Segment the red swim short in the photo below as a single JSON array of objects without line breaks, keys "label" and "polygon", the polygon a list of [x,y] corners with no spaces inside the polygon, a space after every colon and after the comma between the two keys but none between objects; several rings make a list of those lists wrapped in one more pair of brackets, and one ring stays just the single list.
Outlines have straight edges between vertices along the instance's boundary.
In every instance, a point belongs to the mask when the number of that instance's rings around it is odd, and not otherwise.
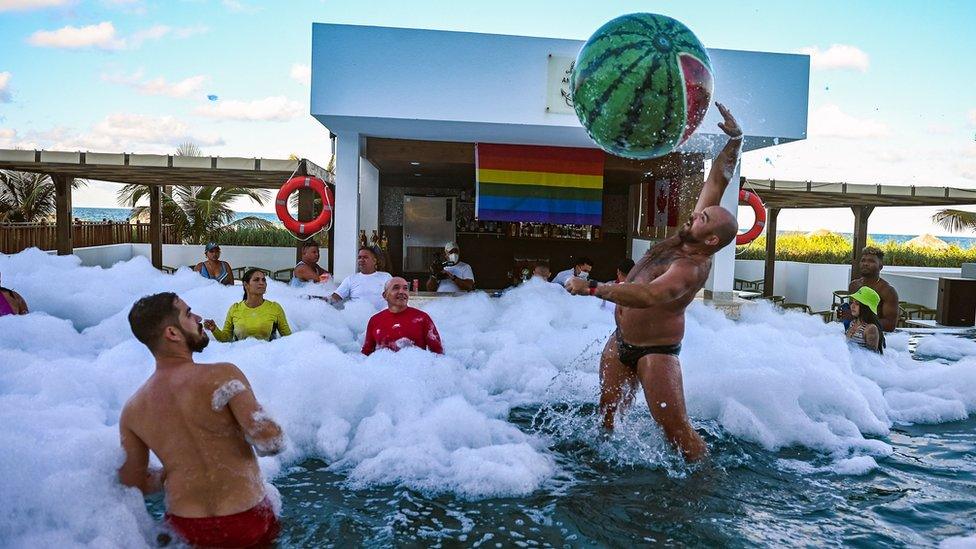
[{"label": "red swim short", "polygon": [[279,532],[280,526],[269,499],[265,497],[262,501],[249,510],[231,515],[211,517],[193,518],[180,517],[166,513],[165,520],[172,530],[188,544],[196,546],[229,548],[271,544]]}]

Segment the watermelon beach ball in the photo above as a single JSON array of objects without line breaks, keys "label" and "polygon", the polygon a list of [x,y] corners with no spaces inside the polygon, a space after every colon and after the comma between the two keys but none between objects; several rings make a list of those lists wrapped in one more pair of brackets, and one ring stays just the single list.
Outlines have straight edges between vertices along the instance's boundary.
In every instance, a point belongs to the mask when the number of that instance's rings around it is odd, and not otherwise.
[{"label": "watermelon beach ball", "polygon": [[666,16],[647,13],[635,13],[616,18],[603,25],[589,38],[580,51],[573,68],[570,82],[576,114],[592,140],[608,153],[632,159],[648,159],[666,155],[686,141],[702,122],[711,100],[713,81],[710,56],[695,35],[681,22]]}]

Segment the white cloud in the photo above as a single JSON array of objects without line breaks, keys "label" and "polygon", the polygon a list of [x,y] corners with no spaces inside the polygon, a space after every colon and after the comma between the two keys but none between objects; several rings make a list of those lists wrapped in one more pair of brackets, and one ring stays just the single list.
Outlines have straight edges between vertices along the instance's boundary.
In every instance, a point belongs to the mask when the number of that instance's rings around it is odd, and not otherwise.
[{"label": "white cloud", "polygon": [[7,11],[25,11],[63,6],[72,4],[75,0],[0,0],[0,12]]},{"label": "white cloud", "polygon": [[111,50],[134,49],[140,47],[144,42],[159,40],[169,35],[179,38],[185,38],[208,31],[207,27],[199,26],[176,28],[165,25],[156,25],[136,31],[127,37],[119,36],[112,22],[105,21],[97,24],[83,27],[66,26],[60,29],[52,31],[36,31],[27,39],[28,43],[35,46],[68,49],[98,48],[104,50]]},{"label": "white cloud", "polygon": [[968,113],[968,119],[969,123],[972,127],[976,127],[976,109],[971,109]]},{"label": "white cloud", "polygon": [[952,133],[953,129],[951,125],[943,123],[931,123],[926,128],[926,132],[930,134],[937,135],[947,135]]},{"label": "white cloud", "polygon": [[211,103],[198,107],[194,112],[201,116],[218,119],[256,121],[260,120],[275,121],[285,121],[297,117],[305,111],[302,105],[283,96],[276,96],[252,101],[240,101],[234,100]]},{"label": "white cloud", "polygon": [[869,55],[862,50],[854,46],[841,44],[834,44],[825,50],[815,46],[801,48],[797,51],[811,56],[811,69],[816,70],[845,69],[857,70],[861,72],[866,72],[869,66]]},{"label": "white cloud", "polygon": [[144,79],[144,72],[140,69],[131,75],[109,74],[103,74],[101,77],[103,81],[125,85],[133,88],[143,95],[159,95],[177,98],[186,97],[193,93],[199,91],[208,78],[206,75],[196,75],[171,83],[162,77],[150,79]]},{"label": "white cloud", "polygon": [[232,12],[249,13],[260,11],[260,8],[250,5],[244,3],[239,0],[222,0],[222,3],[225,8]]},{"label": "white cloud", "polygon": [[859,118],[844,112],[836,104],[825,104],[809,114],[809,128],[808,132],[810,136],[846,138],[875,138],[888,136],[890,132],[889,126],[883,122],[866,118]]},{"label": "white cloud", "polygon": [[[155,116],[121,113],[116,113],[105,117],[83,132],[63,127],[55,127],[45,131],[29,132],[13,144],[23,148],[43,148],[52,150],[156,153],[161,154],[172,153],[180,143],[190,140],[204,147],[219,146],[224,144],[224,140],[218,135],[193,129],[187,123],[172,116]],[[15,133],[6,139],[11,141],[18,137]],[[0,144],[5,140],[0,134]]]},{"label": "white cloud", "polygon": [[178,38],[183,39],[196,35],[205,33],[209,31],[209,27],[202,25],[196,25],[189,27],[181,27],[173,29],[173,35]]},{"label": "white cloud", "polygon": [[125,41],[116,36],[115,26],[110,22],[102,22],[98,24],[81,27],[67,26],[54,31],[36,31],[28,39],[28,43],[35,46],[68,49],[76,49],[93,47],[106,50],[115,50],[122,49],[125,45]]},{"label": "white cloud", "polygon": [[127,40],[127,45],[132,48],[138,47],[144,42],[152,40],[158,40],[166,36],[172,31],[171,27],[164,25],[156,25],[151,27],[134,32]]},{"label": "white cloud", "polygon": [[309,65],[295,63],[291,66],[290,73],[290,77],[301,84],[308,86],[311,81],[311,70]]},{"label": "white cloud", "polygon": [[9,72],[0,72],[0,103],[6,103],[11,101],[12,97],[9,84],[12,77],[12,74]]}]

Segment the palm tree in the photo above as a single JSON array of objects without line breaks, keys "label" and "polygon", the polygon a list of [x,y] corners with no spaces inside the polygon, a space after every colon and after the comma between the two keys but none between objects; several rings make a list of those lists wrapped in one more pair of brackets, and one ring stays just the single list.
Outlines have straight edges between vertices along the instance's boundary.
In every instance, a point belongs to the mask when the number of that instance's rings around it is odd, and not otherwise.
[{"label": "palm tree", "polygon": [[[0,170],[0,221],[7,222],[36,222],[48,219],[56,213],[56,195],[55,184],[49,175],[45,174],[4,170]],[[87,184],[83,179],[73,179],[72,189],[76,189]]]},{"label": "palm tree", "polygon": [[[249,216],[235,221],[236,214],[228,205],[238,198],[248,198],[262,206],[270,196],[269,190],[234,187],[168,185],[163,188],[161,208],[163,223],[174,225],[176,231],[182,242],[198,244],[218,239],[221,233],[239,228],[272,228],[274,224],[258,217]],[[131,218],[148,217],[148,206],[138,204],[149,198],[149,186],[128,183],[117,193],[117,200],[121,205],[133,208]],[[186,141],[179,145],[175,154],[179,156],[201,156],[202,150],[194,142]]]},{"label": "palm tree", "polygon": [[191,141],[183,141],[177,148],[175,155],[178,156],[186,156],[197,157],[202,155],[202,149],[198,145]]},{"label": "palm tree", "polygon": [[953,209],[942,209],[932,216],[933,222],[941,226],[951,232],[957,232],[965,230],[976,231],[976,212]]},{"label": "palm tree", "polygon": [[[261,218],[250,216],[235,220],[236,215],[229,205],[238,198],[247,198],[262,206],[270,196],[270,190],[236,187],[198,186],[177,185],[172,187],[172,195],[162,195],[162,217],[164,223],[173,225],[180,239],[185,243],[198,244],[218,239],[223,232],[240,228],[272,228],[274,224]],[[117,199],[121,205],[133,208],[132,219],[148,216],[148,206],[138,204],[149,198],[149,187],[144,185],[127,184],[118,192]]]}]

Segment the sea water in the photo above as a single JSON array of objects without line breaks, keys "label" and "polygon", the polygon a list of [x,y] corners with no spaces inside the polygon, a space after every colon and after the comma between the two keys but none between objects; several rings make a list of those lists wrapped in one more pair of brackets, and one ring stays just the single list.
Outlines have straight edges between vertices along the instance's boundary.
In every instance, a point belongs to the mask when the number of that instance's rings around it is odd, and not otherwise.
[{"label": "sea water", "polygon": [[[258,459],[263,473],[284,497],[282,546],[560,546],[849,544],[906,546],[965,545],[976,531],[975,459],[976,341],[960,336],[891,334],[883,357],[848,346],[838,325],[823,324],[818,317],[757,306],[736,322],[699,303],[689,308],[682,362],[689,414],[712,451],[702,464],[687,467],[664,442],[639,396],[612,436],[597,428],[598,356],[614,324],[610,312],[597,298],[570,296],[554,285],[530,283],[495,299],[479,293],[425,304],[444,338],[445,356],[414,349],[360,356],[361,335],[372,310],[357,302],[338,310],[272,280],[267,297],[282,304],[295,334],[272,342],[209,343],[199,362],[232,361],[246,373],[261,404],[284,428],[288,448],[283,454]],[[124,459],[118,445],[117,420],[125,401],[153,370],[152,356],[131,336],[125,315],[140,295],[175,290],[198,314],[220,321],[241,290],[219,286],[186,270],[164,276],[141,257],[106,268],[80,266],[78,260],[30,250],[0,259],[4,285],[23,293],[34,312],[26,317],[0,316],[0,545],[14,547],[135,547],[156,545],[163,502],[118,485],[114,472]]]}]

